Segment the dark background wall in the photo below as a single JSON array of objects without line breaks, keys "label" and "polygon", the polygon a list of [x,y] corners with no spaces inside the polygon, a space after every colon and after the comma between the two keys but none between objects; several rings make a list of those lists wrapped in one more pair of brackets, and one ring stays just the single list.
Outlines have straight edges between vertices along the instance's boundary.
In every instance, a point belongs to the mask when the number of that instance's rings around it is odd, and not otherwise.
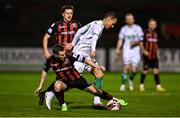
[{"label": "dark background wall", "polygon": [[[158,31],[160,35],[160,47],[179,48],[180,33],[178,32],[180,29],[180,7],[180,1],[178,0],[143,0],[0,0],[0,47],[38,47],[42,46],[42,39],[44,34],[48,28],[53,22],[58,20],[62,18],[60,12],[61,7],[66,4],[70,4],[74,5],[75,9],[74,19],[78,20],[83,25],[94,20],[103,18],[104,14],[108,11],[114,11],[118,13],[119,19],[118,23],[115,28],[107,31],[105,30],[101,38],[98,43],[98,47],[115,47],[120,26],[124,25],[124,16],[127,12],[131,12],[135,15],[136,23],[140,25],[144,28],[146,27],[147,20],[152,17],[158,19]],[[167,30],[167,26],[170,26],[169,30]]]}]

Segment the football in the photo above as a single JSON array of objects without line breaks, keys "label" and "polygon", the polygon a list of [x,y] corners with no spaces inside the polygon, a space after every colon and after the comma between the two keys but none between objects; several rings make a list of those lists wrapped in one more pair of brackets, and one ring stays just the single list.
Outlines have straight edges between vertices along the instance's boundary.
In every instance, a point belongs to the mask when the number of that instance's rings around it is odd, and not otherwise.
[{"label": "football", "polygon": [[108,101],[107,106],[108,109],[114,111],[120,110],[121,108],[121,107],[120,103],[116,100],[112,99],[113,100]]}]

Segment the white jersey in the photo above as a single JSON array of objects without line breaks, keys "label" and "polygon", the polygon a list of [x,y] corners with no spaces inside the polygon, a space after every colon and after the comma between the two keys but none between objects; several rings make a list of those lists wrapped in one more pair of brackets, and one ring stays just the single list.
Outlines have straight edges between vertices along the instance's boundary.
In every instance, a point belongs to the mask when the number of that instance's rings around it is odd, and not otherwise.
[{"label": "white jersey", "polygon": [[104,28],[103,22],[100,20],[96,20],[98,21],[94,21],[84,26],[78,30],[74,37],[73,41],[72,42],[73,47],[74,45],[73,52],[76,53],[81,54],[85,52],[85,53],[89,53],[91,51],[95,51],[96,49],[97,40],[99,39],[101,35]]},{"label": "white jersey", "polygon": [[140,59],[140,46],[138,46],[132,47],[130,43],[132,41],[142,41],[143,39],[143,32],[141,27],[135,24],[130,27],[127,25],[123,26],[120,31],[119,35],[119,39],[122,40],[123,40],[124,44],[123,45],[122,53],[123,61],[124,64],[133,64],[135,66],[139,63]]},{"label": "white jersey", "polygon": [[130,42],[133,41],[139,41],[143,40],[143,33],[142,28],[138,25],[135,24],[130,27],[127,25],[123,26],[120,31],[119,35],[119,39],[124,41],[123,48],[124,51],[127,50],[125,51],[130,50],[137,50],[137,51],[139,50],[139,46],[137,46],[133,48],[131,46]]}]

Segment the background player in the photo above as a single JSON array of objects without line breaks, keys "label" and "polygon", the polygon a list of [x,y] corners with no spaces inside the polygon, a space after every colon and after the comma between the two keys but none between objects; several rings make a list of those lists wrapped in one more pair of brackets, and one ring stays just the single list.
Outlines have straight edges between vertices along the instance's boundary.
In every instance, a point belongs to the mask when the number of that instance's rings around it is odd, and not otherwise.
[{"label": "background player", "polygon": [[[75,35],[74,40],[73,38],[72,44],[67,44],[66,47],[67,49],[71,49],[73,46],[73,52],[77,54],[82,55],[85,53],[88,53],[93,61],[95,63],[98,65],[95,59],[96,53],[96,47],[97,41],[100,37],[102,33],[104,28],[109,29],[109,28],[113,28],[117,21],[117,14],[113,12],[107,12],[103,20],[97,20],[90,23],[86,25],[79,29]],[[102,84],[103,72],[96,69],[88,66],[81,62],[76,61],[74,64],[76,69],[78,70],[78,72],[82,74],[85,68],[88,72],[90,72],[95,76],[95,80],[94,84],[99,90],[102,86]],[[102,104],[102,103],[99,96],[95,96],[94,98],[93,105],[95,107],[101,106]],[[124,105],[124,103],[121,103],[121,105]]]},{"label": "background player", "polygon": [[[75,20],[72,20],[73,16],[74,8],[72,5],[67,5],[63,6],[61,11],[63,18],[62,20],[58,21],[53,23],[47,31],[45,35],[44,34],[43,43],[43,49],[44,55],[46,59],[51,55],[48,49],[48,43],[51,38],[51,37],[55,37],[57,39],[57,43],[61,45],[64,45],[64,43],[71,43],[76,32],[80,26],[80,23]],[[53,82],[47,89],[40,94],[40,99],[39,104],[42,105],[44,100],[45,93],[46,95],[46,104],[49,109],[50,109],[51,101],[52,97],[53,99],[54,93],[52,92],[54,84]],[[63,104],[62,111],[64,107],[66,110],[66,104]],[[63,92],[62,94],[62,98],[64,96]]]},{"label": "background player", "polygon": [[87,82],[78,72],[74,67],[74,61],[77,60],[80,62],[84,62],[93,67],[99,70],[101,70],[101,66],[99,66],[93,63],[88,57],[90,55],[78,55],[74,54],[70,55],[66,55],[65,52],[64,48],[60,45],[56,45],[53,49],[53,55],[47,59],[42,72],[39,85],[35,92],[36,95],[38,95],[43,86],[45,80],[48,72],[51,67],[56,74],[58,78],[59,79],[55,82],[54,87],[55,93],[59,93],[60,91],[72,88],[77,88],[83,90],[85,89],[88,92],[92,94],[97,95],[103,99],[107,100],[111,100],[112,99],[117,100],[118,103],[119,101],[119,100],[108,93],[102,90],[98,89]]},{"label": "background player", "polygon": [[144,82],[146,77],[146,75],[149,69],[152,69],[154,75],[154,79],[156,84],[156,90],[159,91],[165,91],[165,89],[161,87],[160,82],[159,72],[159,68],[158,51],[158,36],[156,30],[157,25],[157,21],[154,19],[150,19],[148,22],[148,27],[146,31],[145,29],[145,34],[143,44],[142,46],[145,53],[143,53],[143,69],[141,74],[140,87],[140,91],[144,91],[145,90],[144,86]]},{"label": "background player", "polygon": [[122,54],[123,66],[122,79],[122,83],[120,87],[120,91],[125,91],[125,84],[128,77],[128,72],[130,72],[129,81],[129,88],[130,90],[134,90],[133,84],[132,81],[134,78],[136,74],[136,69],[138,62],[139,64],[140,58],[140,49],[139,42],[143,40],[143,32],[140,26],[136,24],[134,24],[134,18],[133,14],[129,13],[125,15],[125,19],[126,25],[122,27],[119,34],[119,38],[116,49],[116,59],[117,61],[120,57],[121,49],[122,47]]}]

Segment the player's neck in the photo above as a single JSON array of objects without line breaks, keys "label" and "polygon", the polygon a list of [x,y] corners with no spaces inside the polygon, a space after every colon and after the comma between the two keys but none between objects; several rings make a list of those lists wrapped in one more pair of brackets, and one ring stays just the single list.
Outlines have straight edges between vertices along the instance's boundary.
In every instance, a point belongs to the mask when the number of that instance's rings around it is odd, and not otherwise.
[{"label": "player's neck", "polygon": [[127,26],[131,28],[134,24],[127,24]]},{"label": "player's neck", "polygon": [[68,21],[65,19],[62,20],[67,23],[71,22],[72,21]]}]

